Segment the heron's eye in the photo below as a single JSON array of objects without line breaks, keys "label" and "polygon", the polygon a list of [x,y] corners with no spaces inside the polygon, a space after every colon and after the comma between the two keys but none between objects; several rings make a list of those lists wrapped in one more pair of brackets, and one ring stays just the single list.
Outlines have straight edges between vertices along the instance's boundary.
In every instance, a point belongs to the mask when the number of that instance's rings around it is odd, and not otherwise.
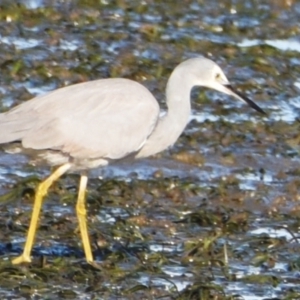
[{"label": "heron's eye", "polygon": [[218,72],[215,76],[215,80],[218,81],[221,79],[221,74],[219,73]]}]

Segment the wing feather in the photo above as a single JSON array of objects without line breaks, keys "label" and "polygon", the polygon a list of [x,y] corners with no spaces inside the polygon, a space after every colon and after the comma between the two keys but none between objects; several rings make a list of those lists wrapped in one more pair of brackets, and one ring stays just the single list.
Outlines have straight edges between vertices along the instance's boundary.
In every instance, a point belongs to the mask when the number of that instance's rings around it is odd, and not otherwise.
[{"label": "wing feather", "polygon": [[0,115],[0,123],[2,134],[0,138],[0,143],[4,143],[19,140],[25,148],[37,149],[50,149],[59,150],[75,158],[98,158],[103,157],[113,159],[118,159],[139,150],[145,142],[155,127],[159,113],[159,106],[152,94],[143,86],[136,82],[126,79],[103,79],[74,85],[56,90],[43,96],[37,97],[20,105],[8,112]]}]

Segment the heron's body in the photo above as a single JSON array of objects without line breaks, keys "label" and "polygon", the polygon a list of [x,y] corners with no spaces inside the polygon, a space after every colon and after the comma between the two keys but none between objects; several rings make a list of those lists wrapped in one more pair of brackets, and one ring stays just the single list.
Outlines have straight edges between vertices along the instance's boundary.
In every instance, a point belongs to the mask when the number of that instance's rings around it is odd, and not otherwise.
[{"label": "heron's body", "polygon": [[35,160],[44,160],[50,165],[59,167],[51,176],[41,183],[37,190],[33,214],[23,255],[12,261],[15,263],[30,262],[30,255],[43,197],[52,183],[67,171],[78,170],[82,172],[77,205],[77,213],[87,261],[92,263],[93,259],[87,232],[85,217],[86,213],[84,207],[87,178],[85,170],[105,165],[128,157],[139,158],[150,156],[159,152],[174,144],[188,122],[191,108],[190,99],[191,89],[196,85],[209,87],[228,94],[245,101],[257,111],[264,113],[257,105],[250,100],[233,91],[221,69],[213,61],[203,58],[193,58],[182,63],[175,68],[167,84],[166,95],[168,110],[164,116],[160,117],[160,111],[158,103],[151,93],[139,83],[126,79],[102,79],[73,85],[59,89],[45,95],[37,97],[20,105],[5,113],[0,114],[0,144],[18,144],[24,153],[34,153]]},{"label": "heron's body", "polygon": [[105,165],[114,160],[118,160],[138,152],[144,145],[158,122],[159,108],[157,101],[145,87],[138,83],[131,80],[115,78],[99,80],[82,83],[62,88],[43,96],[37,97],[20,105],[6,113],[0,114],[1,133],[0,143],[6,143],[20,140],[23,150],[30,149],[38,150],[34,159],[46,160],[48,164],[56,166],[69,162],[73,165],[71,169],[81,170]]}]

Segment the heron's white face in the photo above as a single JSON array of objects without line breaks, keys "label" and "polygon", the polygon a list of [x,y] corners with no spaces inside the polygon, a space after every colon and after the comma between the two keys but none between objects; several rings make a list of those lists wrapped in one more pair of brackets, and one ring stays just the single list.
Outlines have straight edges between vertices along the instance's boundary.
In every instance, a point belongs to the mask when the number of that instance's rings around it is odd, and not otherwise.
[{"label": "heron's white face", "polygon": [[214,89],[221,92],[228,94],[230,94],[226,88],[226,85],[230,85],[230,83],[225,75],[221,69],[218,65],[215,65],[212,69],[210,73],[208,78],[206,78],[205,82],[204,82],[201,84],[209,88]]},{"label": "heron's white face", "polygon": [[208,79],[207,81],[202,84],[207,87],[218,91],[234,97],[240,100],[245,102],[253,108],[261,113],[265,114],[265,112],[251,100],[239,92],[234,90],[230,83],[221,69],[218,65],[215,65],[211,71],[210,78],[205,78]]},{"label": "heron's white face", "polygon": [[233,90],[231,85],[224,73],[219,66],[215,64],[210,73],[209,77],[206,78],[205,82],[202,83],[202,85],[207,87],[232,96],[240,100],[245,100]]}]

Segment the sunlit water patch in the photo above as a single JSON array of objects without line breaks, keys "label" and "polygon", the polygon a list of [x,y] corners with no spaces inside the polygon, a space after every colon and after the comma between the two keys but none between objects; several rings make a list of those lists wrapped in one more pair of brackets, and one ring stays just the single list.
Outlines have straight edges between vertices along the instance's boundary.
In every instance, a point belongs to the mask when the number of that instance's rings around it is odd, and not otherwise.
[{"label": "sunlit water patch", "polygon": [[248,233],[255,235],[268,235],[269,237],[276,238],[281,238],[283,237],[294,242],[298,242],[294,240],[293,241],[293,236],[287,229],[281,228],[262,227],[260,228],[258,228],[251,231]]},{"label": "sunlit water patch", "polygon": [[173,279],[168,278],[164,279],[164,274],[160,277],[146,276],[148,275],[141,274],[141,275],[137,281],[144,285],[151,287],[151,286],[160,287],[167,291],[171,291],[175,289],[173,288],[176,287],[177,291],[181,291],[185,288],[190,284],[190,280],[184,280],[181,278],[175,279],[177,278],[171,278]]},{"label": "sunlit water patch", "polygon": [[97,217],[99,221],[100,222],[110,224],[112,224],[116,222],[117,218],[121,217],[122,218],[127,218],[129,217],[129,213],[124,209],[118,208],[114,208],[104,207],[106,208],[102,210],[98,213]]},{"label": "sunlit water patch", "polygon": [[26,6],[27,9],[36,9],[44,6],[45,2],[44,0],[19,0],[19,2]]},{"label": "sunlit water patch", "polygon": [[152,252],[162,252],[167,253],[167,252],[171,253],[174,252],[178,252],[183,251],[182,244],[177,244],[170,242],[166,243],[161,243],[163,244],[154,243],[156,244],[150,243],[149,246],[149,250]]},{"label": "sunlit water patch", "polygon": [[42,42],[42,40],[35,39],[31,38],[13,37],[4,37],[0,36],[0,43],[6,44],[8,45],[12,45],[18,49],[20,50],[22,49],[26,49],[33,48],[41,44]]},{"label": "sunlit water patch", "polygon": [[[58,48],[62,50],[70,51],[74,51],[78,49],[80,45],[80,41],[76,40],[75,41],[73,40],[70,41],[66,40],[60,40],[59,46],[57,47],[52,47],[53,51],[54,51]],[[81,42],[81,48],[85,47],[84,46]],[[82,50],[84,50],[83,48]]]},{"label": "sunlit water patch", "polygon": [[251,284],[237,283],[233,283],[235,284],[230,283],[226,288],[227,291],[231,294],[235,294],[240,296],[244,300],[266,300],[266,296],[269,299],[279,299],[277,298],[276,297],[276,293],[275,293],[273,288],[265,287],[259,287],[255,284]]},{"label": "sunlit water patch", "polygon": [[268,45],[273,47],[279,50],[286,51],[293,51],[300,52],[300,42],[295,40],[259,40],[255,39],[251,40],[249,39],[245,39],[241,42],[240,42],[236,44],[240,47],[251,47],[259,45]]},{"label": "sunlit water patch", "polygon": [[43,95],[54,90],[56,87],[57,86],[53,83],[50,83],[46,85],[40,86],[38,86],[34,84],[31,82],[25,82],[24,84],[20,85],[19,86],[19,87],[24,86],[31,94],[36,96]]},{"label": "sunlit water patch", "polygon": [[263,118],[259,115],[260,116],[251,116],[244,114],[232,113],[229,115],[225,116],[215,115],[211,113],[207,112],[194,112],[192,116],[191,114],[190,120],[195,120],[200,123],[204,123],[205,121],[216,122],[223,120],[229,123],[239,123],[247,121],[250,121],[255,123],[261,120]]},{"label": "sunlit water patch", "polygon": [[239,179],[240,183],[239,184],[240,189],[245,190],[253,190],[253,191],[257,189],[257,185],[261,183],[269,184],[273,184],[273,179],[272,174],[264,173],[264,175],[257,173],[247,172],[249,173],[238,174],[234,175]]}]

